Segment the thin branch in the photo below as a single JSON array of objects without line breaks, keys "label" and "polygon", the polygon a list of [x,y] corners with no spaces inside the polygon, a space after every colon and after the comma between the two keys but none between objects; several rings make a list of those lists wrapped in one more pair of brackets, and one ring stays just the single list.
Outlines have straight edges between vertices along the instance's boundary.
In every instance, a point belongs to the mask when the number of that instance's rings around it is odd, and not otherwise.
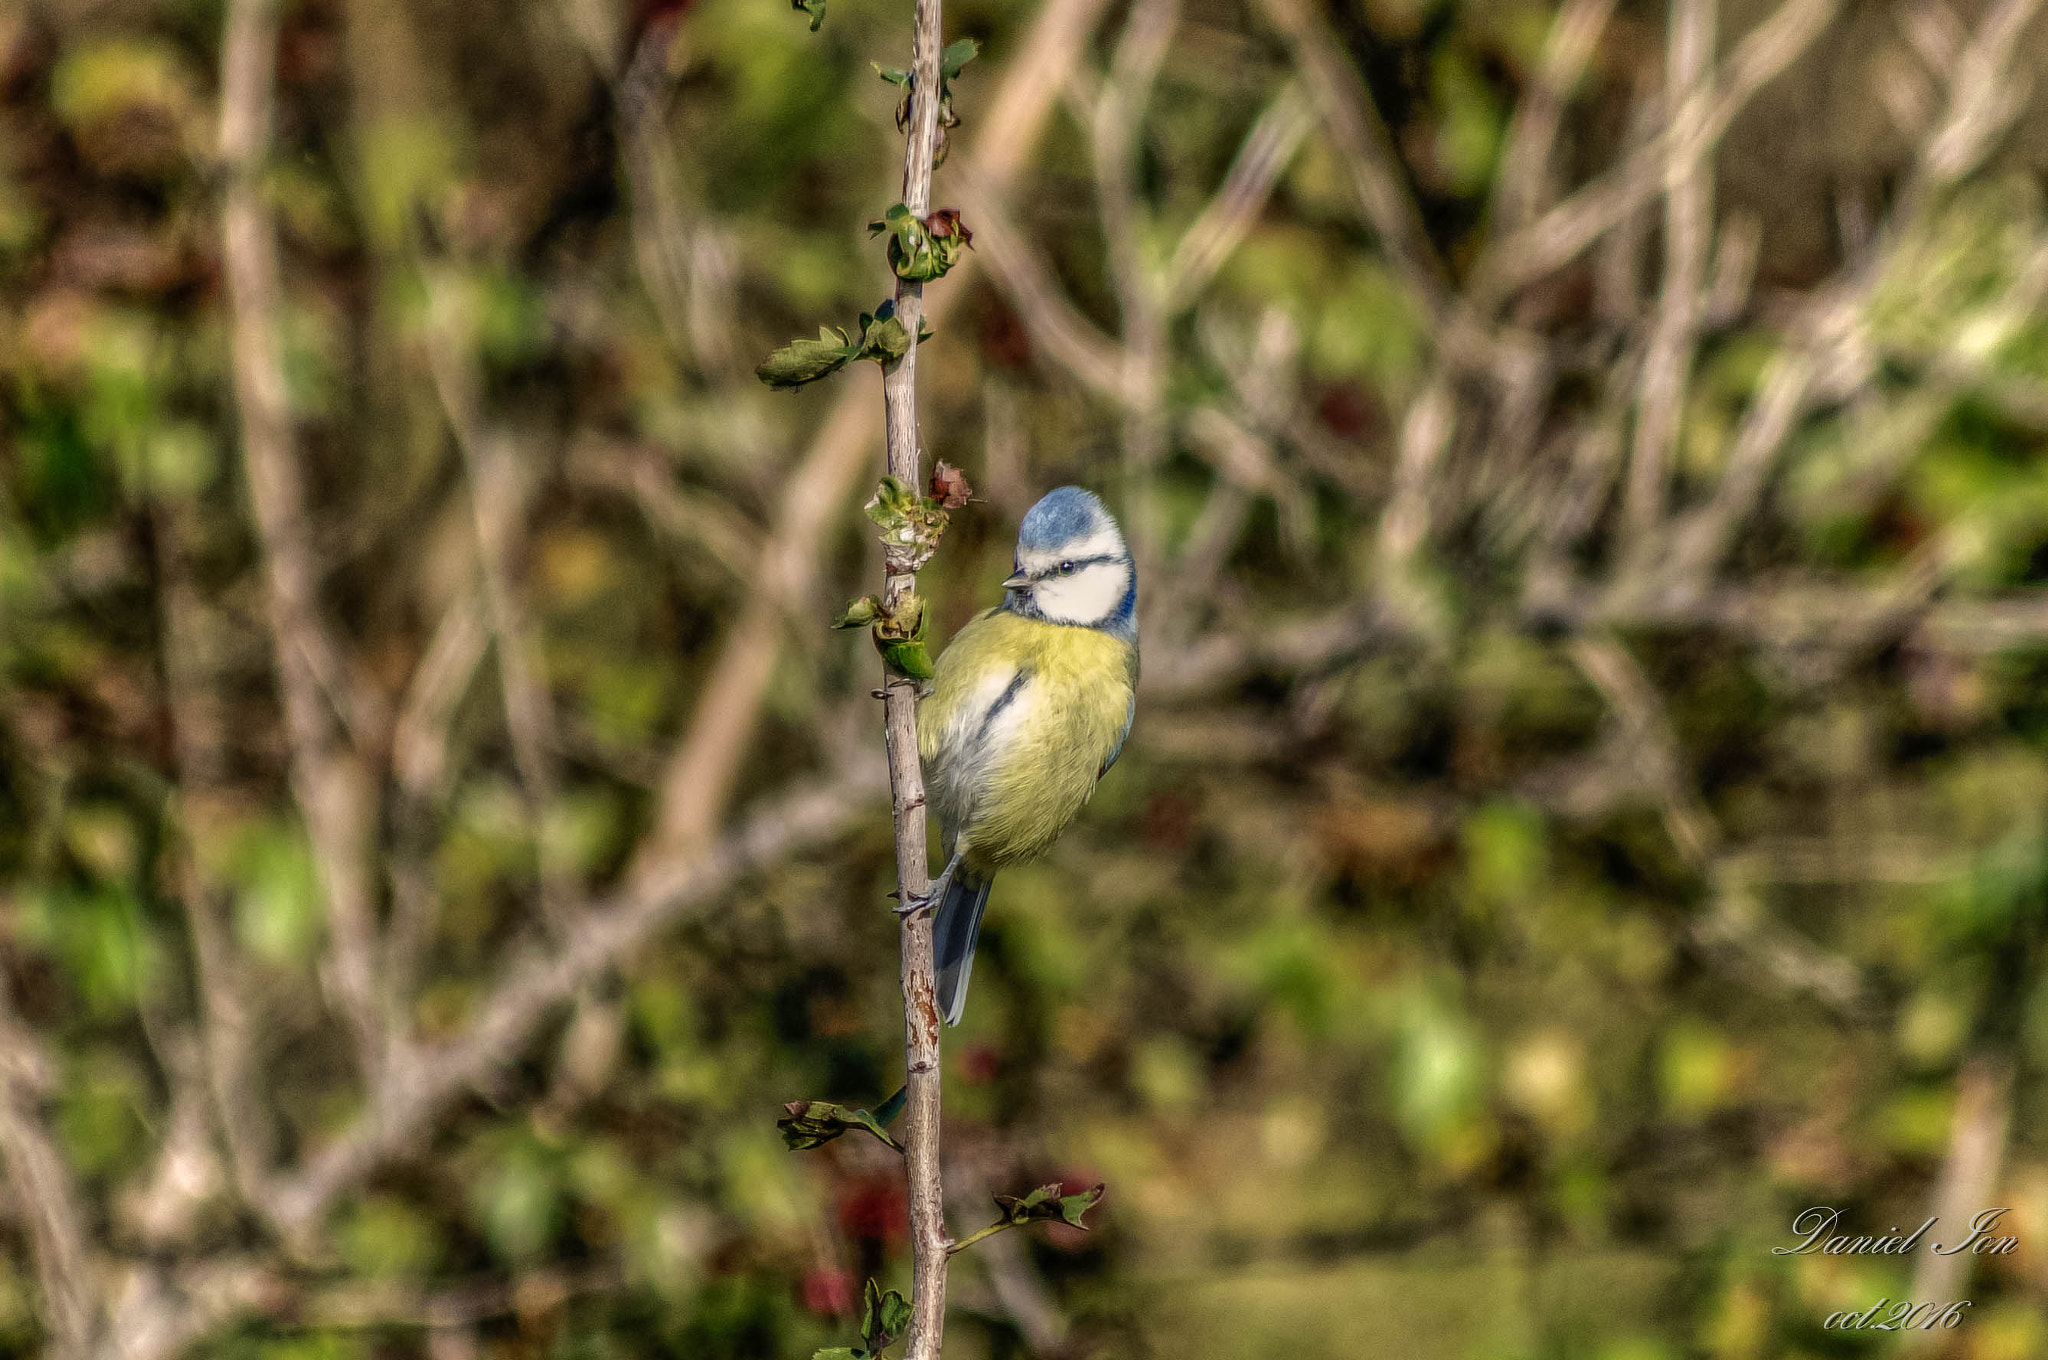
[{"label": "thin branch", "polygon": [[1161,558],[1163,526],[1152,484],[1166,450],[1165,384],[1169,365],[1164,282],[1147,258],[1143,237],[1146,227],[1136,176],[1145,117],[1156,79],[1180,17],[1180,0],[1137,0],[1113,55],[1109,78],[1100,84],[1090,123],[1098,206],[1110,275],[1122,322],[1121,386],[1125,394],[1122,432],[1127,532],[1140,577],[1151,578]]},{"label": "thin branch", "polygon": [[[347,745],[344,722],[330,705],[347,703],[340,655],[320,615],[309,516],[287,394],[280,323],[285,311],[275,231],[260,179],[271,126],[277,44],[277,0],[230,0],[224,43],[220,149],[225,176],[223,246],[231,318],[230,345],[244,466],[262,555],[268,612],[291,749],[290,780],[311,840],[327,907],[330,945],[326,976],[366,1077],[374,1081],[384,1061],[384,1039],[376,975],[376,931],[371,863],[376,822],[374,784]],[[365,704],[353,708],[360,726]]]},{"label": "thin branch", "polygon": [[1743,38],[1723,64],[1715,84],[1693,96],[1699,106],[1674,110],[1669,126],[1657,139],[1532,222],[1493,243],[1475,270],[1468,292],[1483,304],[1509,296],[1571,261],[1660,190],[1674,158],[1690,161],[1709,153],[1750,99],[1803,53],[1837,15],[1845,0],[1790,0]]},{"label": "thin branch", "polygon": [[882,769],[863,758],[823,783],[794,791],[747,817],[720,841],[686,861],[669,861],[617,895],[579,911],[575,935],[556,951],[529,949],[510,960],[468,1024],[455,1038],[417,1051],[374,1089],[367,1109],[348,1130],[314,1154],[278,1191],[280,1218],[301,1232],[317,1221],[334,1199],[380,1167],[411,1153],[456,1100],[524,1052],[545,1019],[594,980],[617,967],[690,910],[715,901],[741,879],[790,855],[830,842],[865,814],[882,786]]},{"label": "thin branch", "polygon": [[1856,967],[1765,919],[1749,887],[1725,855],[1726,835],[1699,797],[1681,763],[1680,748],[1662,700],[1629,652],[1610,636],[1582,636],[1569,643],[1568,653],[1615,713],[1621,727],[1621,748],[1635,768],[1641,787],[1657,802],[1669,837],[1687,864],[1710,881],[1714,891],[1709,909],[1692,923],[1690,935],[1702,948],[1737,955],[1767,981],[1784,990],[1818,1000],[1846,1017],[1861,1014],[1867,990]]},{"label": "thin branch", "polygon": [[[941,1019],[937,1003],[933,911],[921,906],[900,917],[906,1099],[902,1139],[913,1272],[912,1315],[906,1338],[905,1360],[938,1360],[944,1334],[947,1249],[941,1163]],[[917,735],[918,682],[907,675],[885,670],[883,696],[899,901],[908,908],[930,895],[925,791]],[[913,217],[929,213],[940,120],[942,26],[940,0],[916,0],[911,48],[910,96],[901,198]],[[917,409],[916,364],[925,309],[922,283],[899,278],[895,291],[895,312],[911,338],[907,353],[884,369],[886,471],[907,487],[922,488],[925,480]],[[884,608],[894,613],[914,594],[916,561],[910,550],[891,543],[884,546]]]},{"label": "thin branch", "polygon": [[[2002,0],[1957,58],[1947,113],[1933,140],[1949,149],[1921,159],[1871,259],[1851,269],[1831,287],[1821,290],[1797,325],[1792,343],[1771,362],[1729,455],[1726,470],[1711,499],[1679,526],[1666,578],[1684,589],[1697,589],[1722,561],[1734,536],[1759,501],[1780,448],[1810,404],[1823,377],[1843,388],[1866,375],[1874,361],[1866,313],[1872,293],[1895,273],[1900,250],[1940,189],[1975,167],[2012,114],[2008,104],[2025,80],[2010,69],[2016,39],[2038,10],[2041,0]],[[2017,297],[2043,285],[2039,268],[2022,269],[2013,286]],[[1987,325],[2000,324],[1995,308],[1987,316]]]},{"label": "thin branch", "polygon": [[1443,365],[1438,365],[1407,411],[1401,427],[1393,487],[1379,521],[1374,547],[1376,565],[1382,586],[1409,617],[1418,619],[1431,612],[1411,585],[1413,567],[1430,529],[1432,488],[1437,468],[1452,439],[1456,419],[1452,387]]},{"label": "thin branch", "polygon": [[[1995,1206],[2013,1115],[2015,1064],[2009,1052],[1974,1053],[1957,1072],[1954,1110],[1947,1151],[1928,1212],[1939,1219],[1945,1234],[1940,1240],[1949,1246],[1967,1236],[1967,1226],[1975,1215]],[[1965,1296],[1974,1259],[1972,1252],[1918,1252],[1909,1295],[1913,1300],[1946,1303]],[[1919,1355],[1933,1351],[1937,1333],[1908,1330],[1901,1338],[1900,1354]]]},{"label": "thin branch", "polygon": [[1305,0],[1263,0],[1266,14],[1288,43],[1330,142],[1351,182],[1353,191],[1397,278],[1426,315],[1439,320],[1453,309],[1454,296],[1446,269],[1428,235],[1392,137],[1363,82],[1325,22]]},{"label": "thin branch", "polygon": [[1033,344],[1085,386],[1122,408],[1133,399],[1125,385],[1125,358],[1119,341],[1101,330],[1075,307],[1023,232],[1010,219],[1002,201],[985,186],[979,174],[965,170],[953,174],[965,212],[975,231],[975,249],[1014,308]]},{"label": "thin branch", "polygon": [[[986,1275],[993,1300],[1002,1317],[1013,1323],[1031,1354],[1045,1356],[1058,1354],[1069,1338],[1071,1327],[1017,1239],[998,1234],[982,1238],[975,1258]],[[985,1184],[968,1167],[956,1164],[950,1171],[949,1182],[955,1186],[949,1193],[956,1211],[981,1210],[991,1198]],[[955,1252],[959,1250],[969,1239],[956,1243]]]},{"label": "thin branch", "polygon": [[1182,236],[1164,270],[1164,290],[1168,311],[1178,310],[1207,285],[1255,225],[1270,200],[1275,186],[1314,125],[1313,112],[1301,87],[1291,81],[1276,93],[1243,141],[1222,184]]},{"label": "thin branch", "polygon": [[[1673,159],[1667,168],[1663,242],[1663,283],[1643,368],[1634,438],[1623,504],[1622,528],[1625,560],[1641,560],[1664,516],[1665,490],[1701,320],[1714,211],[1713,161],[1697,141],[1676,128],[1668,144]],[[1697,116],[1705,104],[1701,96],[1712,84],[1717,0],[1673,0],[1667,47],[1666,105],[1679,113]]]},{"label": "thin branch", "polygon": [[425,344],[434,385],[462,459],[476,545],[481,593],[497,666],[506,724],[538,870],[541,905],[552,930],[569,930],[568,903],[578,890],[574,872],[545,826],[559,783],[553,700],[543,679],[535,673],[527,639],[531,629],[513,579],[518,536],[527,507],[524,480],[503,433],[487,424],[473,341],[474,324],[459,282],[446,265],[424,265],[429,303]]},{"label": "thin branch", "polygon": [[1553,21],[1533,80],[1514,111],[1505,137],[1493,198],[1493,230],[1497,235],[1522,227],[1540,210],[1551,193],[1551,163],[1567,98],[1580,79],[1614,11],[1615,0],[1566,0]]},{"label": "thin branch", "polygon": [[92,1295],[93,1275],[79,1190],[45,1123],[41,1107],[55,1080],[55,1066],[16,1016],[11,997],[0,991],[0,1157],[26,1223],[50,1332],[50,1356],[55,1360],[74,1360],[87,1354],[100,1327],[99,1308]]},{"label": "thin branch", "polygon": [[211,672],[211,623],[186,570],[186,518],[176,507],[164,506],[155,518],[163,676],[178,786],[176,819],[183,843],[176,849],[177,881],[191,945],[203,1048],[203,1065],[237,1189],[248,1205],[269,1212],[269,1171],[275,1152],[275,1135],[255,1089],[254,1041],[258,1022],[230,940],[225,911],[225,889],[204,869],[200,847],[225,799],[224,720]]}]

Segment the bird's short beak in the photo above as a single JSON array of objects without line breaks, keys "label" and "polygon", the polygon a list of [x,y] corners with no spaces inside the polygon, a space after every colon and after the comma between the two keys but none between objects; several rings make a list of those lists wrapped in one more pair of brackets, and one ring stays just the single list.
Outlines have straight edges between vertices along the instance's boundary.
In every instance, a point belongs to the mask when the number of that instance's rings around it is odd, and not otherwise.
[{"label": "bird's short beak", "polygon": [[1029,588],[1031,584],[1031,578],[1024,572],[1020,570],[1007,578],[1002,584],[1006,590],[1024,590]]}]

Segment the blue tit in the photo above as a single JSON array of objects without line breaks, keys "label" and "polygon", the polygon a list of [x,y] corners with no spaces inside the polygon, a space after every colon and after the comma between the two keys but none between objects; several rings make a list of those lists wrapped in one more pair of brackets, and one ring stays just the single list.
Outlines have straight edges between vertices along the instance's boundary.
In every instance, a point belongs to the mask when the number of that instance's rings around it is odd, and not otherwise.
[{"label": "blue tit", "polygon": [[997,871],[1044,854],[1079,812],[1122,749],[1133,720],[1138,667],[1135,569],[1119,526],[1094,494],[1070,485],[1049,492],[1023,518],[1003,602],[969,621],[942,654],[918,714],[919,747],[927,778],[927,802],[939,819],[947,864],[922,904],[938,903],[934,931],[939,1004],[950,1025],[961,1018],[982,915]]}]

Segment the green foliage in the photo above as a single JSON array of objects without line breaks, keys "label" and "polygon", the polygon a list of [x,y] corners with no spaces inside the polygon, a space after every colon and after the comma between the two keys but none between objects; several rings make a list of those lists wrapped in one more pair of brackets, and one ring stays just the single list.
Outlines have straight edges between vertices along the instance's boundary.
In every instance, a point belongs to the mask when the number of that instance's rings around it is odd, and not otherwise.
[{"label": "green foliage", "polygon": [[958,211],[942,208],[920,219],[900,202],[889,209],[884,218],[867,224],[870,235],[887,235],[887,257],[893,273],[908,281],[923,283],[941,278],[957,263],[962,251],[971,245],[972,234],[961,221]]},{"label": "green foliage", "polygon": [[1021,1197],[999,1194],[993,1196],[1004,1225],[1019,1226],[1033,1222],[1062,1222],[1072,1227],[1085,1229],[1084,1214],[1102,1200],[1106,1187],[1102,1183],[1075,1194],[1062,1194],[1063,1186],[1057,1182],[1036,1188]]},{"label": "green foliage", "polygon": [[[942,130],[957,125],[958,120],[953,111],[951,82],[979,53],[980,45],[977,39],[963,38],[945,46],[940,53],[941,85],[939,123]],[[912,74],[907,70],[870,63],[877,75],[886,82],[896,86],[904,93],[895,119],[900,130],[908,125]],[[938,155],[943,157],[945,146],[942,134]]]},{"label": "green foliage", "polygon": [[855,360],[872,360],[884,366],[901,358],[910,348],[909,332],[894,314],[894,302],[883,302],[874,313],[861,314],[857,340],[841,329],[821,327],[818,340],[797,340],[777,350],[754,371],[761,382],[774,389],[791,390],[822,379]]},{"label": "green foliage", "polygon": [[869,1278],[864,1287],[861,1335],[868,1354],[878,1354],[906,1330],[911,1320],[911,1306],[903,1295],[893,1290],[883,1292],[875,1280]]},{"label": "green foliage", "polygon": [[807,1150],[821,1146],[854,1129],[863,1130],[899,1153],[903,1148],[885,1126],[900,1106],[900,1093],[876,1113],[822,1101],[792,1101],[784,1106],[787,1114],[776,1122],[790,1150]]}]

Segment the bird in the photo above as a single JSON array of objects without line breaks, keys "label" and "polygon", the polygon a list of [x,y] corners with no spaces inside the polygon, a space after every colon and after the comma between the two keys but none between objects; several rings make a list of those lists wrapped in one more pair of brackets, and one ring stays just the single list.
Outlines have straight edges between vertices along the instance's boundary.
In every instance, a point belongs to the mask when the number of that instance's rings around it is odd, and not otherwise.
[{"label": "bird", "polygon": [[1116,520],[1096,495],[1076,485],[1047,492],[1023,517],[1002,602],[971,619],[940,654],[918,713],[918,746],[927,774],[927,802],[939,821],[946,864],[927,895],[903,906],[907,912],[936,905],[933,929],[938,1004],[948,1024],[957,1025],[962,1015],[981,921],[996,873],[1045,854],[1082,809],[1120,754],[1132,727],[1139,670],[1135,564]]}]

